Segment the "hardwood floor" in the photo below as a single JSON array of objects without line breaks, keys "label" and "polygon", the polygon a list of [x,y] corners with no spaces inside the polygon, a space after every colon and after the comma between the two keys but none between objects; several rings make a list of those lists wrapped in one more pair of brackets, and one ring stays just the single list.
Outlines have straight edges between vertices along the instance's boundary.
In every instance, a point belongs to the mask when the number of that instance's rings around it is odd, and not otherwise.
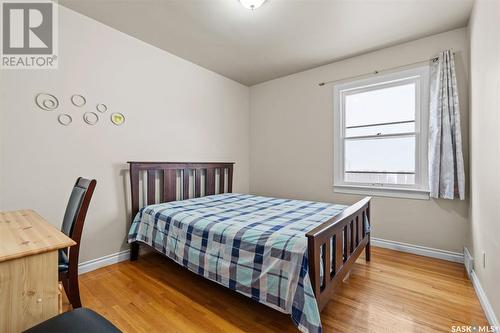
[{"label": "hardwood floor", "polygon": [[[124,332],[297,332],[289,315],[282,314],[225,288],[191,273],[159,254],[151,253],[134,262],[127,261],[81,275],[80,280],[82,303],[105,316]],[[450,332],[452,325],[487,325],[487,321],[462,265],[434,259],[373,247],[371,263],[359,258],[349,278],[322,312],[323,327],[325,332]]]}]

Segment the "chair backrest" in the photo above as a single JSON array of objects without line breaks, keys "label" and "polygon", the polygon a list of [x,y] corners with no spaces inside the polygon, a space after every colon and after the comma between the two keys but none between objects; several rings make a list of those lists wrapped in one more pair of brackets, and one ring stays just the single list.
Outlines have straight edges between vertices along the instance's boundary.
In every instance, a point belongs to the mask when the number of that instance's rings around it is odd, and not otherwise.
[{"label": "chair backrest", "polygon": [[73,247],[76,251],[72,250],[70,252],[76,252],[77,257],[84,223],[88,209],[96,184],[96,180],[90,180],[80,177],[79,177],[76,182],[71,193],[66,209],[63,220],[61,231],[74,240],[78,244]]}]

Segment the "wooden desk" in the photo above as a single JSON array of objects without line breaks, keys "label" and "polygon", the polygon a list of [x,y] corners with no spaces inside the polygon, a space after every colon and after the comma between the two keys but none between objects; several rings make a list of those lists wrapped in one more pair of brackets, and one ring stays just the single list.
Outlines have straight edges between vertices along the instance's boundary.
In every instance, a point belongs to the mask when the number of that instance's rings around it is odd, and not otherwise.
[{"label": "wooden desk", "polygon": [[76,244],[75,242],[46,221],[33,210],[21,210],[8,212],[0,212],[0,333],[20,332],[58,314],[58,249],[65,248]]}]

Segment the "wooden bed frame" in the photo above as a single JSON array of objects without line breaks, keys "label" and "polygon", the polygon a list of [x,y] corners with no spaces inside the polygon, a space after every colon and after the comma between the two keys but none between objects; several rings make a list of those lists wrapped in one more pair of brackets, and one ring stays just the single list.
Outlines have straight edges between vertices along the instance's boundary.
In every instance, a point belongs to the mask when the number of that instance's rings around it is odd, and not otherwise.
[{"label": "wooden bed frame", "polygon": [[[306,234],[308,242],[309,274],[320,312],[329,301],[333,292],[340,284],[364,249],[366,261],[370,261],[370,233],[364,222],[365,218],[370,222],[370,197],[367,197],[348,207],[341,213],[313,229]],[[132,212],[132,220],[139,210],[142,202],[148,205],[211,195],[228,192],[232,193],[233,167],[234,163],[170,162],[128,162],[130,166]],[[130,261],[138,260],[139,252],[139,243],[134,241],[131,245]],[[140,182],[141,178],[147,185],[147,190],[142,191],[142,200],[140,200]],[[156,185],[157,179],[160,179],[159,203],[157,199]],[[326,268],[324,274],[320,273],[321,265]]]}]

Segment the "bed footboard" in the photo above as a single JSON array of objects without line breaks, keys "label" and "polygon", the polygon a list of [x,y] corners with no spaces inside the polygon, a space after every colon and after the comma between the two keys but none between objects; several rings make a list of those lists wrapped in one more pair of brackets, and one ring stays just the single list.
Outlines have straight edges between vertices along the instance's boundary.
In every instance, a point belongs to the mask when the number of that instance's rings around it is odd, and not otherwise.
[{"label": "bed footboard", "polygon": [[366,261],[370,261],[370,232],[369,228],[370,214],[370,197],[366,197],[345,209],[342,213],[338,215],[307,233],[308,243],[309,273],[318,306],[321,311],[330,299],[333,292],[342,281],[364,249]]}]

